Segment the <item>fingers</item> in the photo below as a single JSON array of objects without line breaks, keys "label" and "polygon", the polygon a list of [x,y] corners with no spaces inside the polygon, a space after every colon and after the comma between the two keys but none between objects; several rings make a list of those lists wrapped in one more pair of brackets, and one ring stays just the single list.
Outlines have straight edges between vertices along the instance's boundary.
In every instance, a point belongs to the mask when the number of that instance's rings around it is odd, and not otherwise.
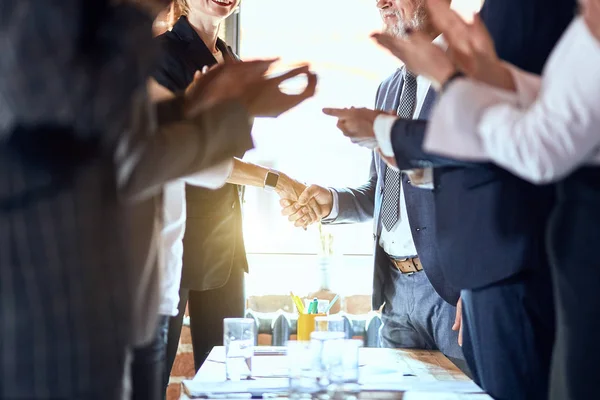
[{"label": "fingers", "polygon": [[309,201],[315,197],[319,192],[322,189],[318,186],[316,185],[312,185],[308,187],[307,187],[299,197],[297,201],[298,205],[303,206],[307,205]]},{"label": "fingers", "polygon": [[346,118],[350,116],[352,112],[350,109],[344,108],[343,109],[337,108],[324,108],[323,107],[322,112],[327,115],[339,118]]},{"label": "fingers", "polygon": [[314,96],[316,92],[317,82],[318,84],[318,78],[316,74],[312,73],[307,73],[308,84],[307,85],[304,91],[300,94],[294,96],[302,97],[305,99]]},{"label": "fingers", "polygon": [[460,328],[462,319],[462,302],[460,296],[459,298],[456,307],[456,311],[455,320],[453,326],[452,325],[452,330],[456,331]]},{"label": "fingers", "polygon": [[288,221],[292,222],[296,222],[304,218],[308,213],[308,207],[304,207],[296,208],[298,206],[295,206],[296,210],[296,212],[288,216]]},{"label": "fingers", "polygon": [[398,58],[403,61],[405,60],[410,47],[410,43],[408,41],[394,37],[388,34],[375,33],[370,36],[381,46],[385,48]]},{"label": "fingers", "polygon": [[468,24],[455,12],[449,8],[448,3],[440,0],[428,0],[428,6],[433,24],[442,32],[449,45],[462,52],[470,52],[470,29]]},{"label": "fingers", "polygon": [[304,74],[308,74],[309,72],[309,66],[307,65],[303,65],[299,67],[297,67],[279,76],[271,79],[280,83],[284,82],[284,81],[299,75]]},{"label": "fingers", "polygon": [[308,83],[304,90],[298,94],[285,94],[286,98],[286,105],[291,108],[296,106],[305,100],[309,98],[314,96],[316,92],[317,80],[317,75],[309,72],[306,72]]},{"label": "fingers", "polygon": [[322,214],[321,208],[315,199],[311,199],[308,204],[309,212],[309,216],[311,219],[311,223],[313,223],[319,221]]},{"label": "fingers", "polygon": [[297,208],[295,208],[295,203],[292,204],[290,201],[286,200],[285,201],[290,205],[284,206],[281,200],[280,203],[281,205],[282,203],[282,207],[281,214],[284,216],[289,216],[294,214],[297,212]]}]

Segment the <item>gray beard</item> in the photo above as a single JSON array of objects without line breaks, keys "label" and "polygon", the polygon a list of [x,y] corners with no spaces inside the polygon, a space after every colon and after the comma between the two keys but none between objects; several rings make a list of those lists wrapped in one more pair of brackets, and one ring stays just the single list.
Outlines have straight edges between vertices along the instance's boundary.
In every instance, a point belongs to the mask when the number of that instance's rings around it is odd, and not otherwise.
[{"label": "gray beard", "polygon": [[383,28],[385,32],[392,35],[396,37],[402,38],[406,36],[406,29],[410,28],[413,30],[421,31],[425,26],[428,19],[425,6],[424,1],[421,1],[416,10],[413,16],[410,20],[403,20],[399,11],[390,12],[394,14],[397,18],[398,23],[394,25],[387,25]]}]

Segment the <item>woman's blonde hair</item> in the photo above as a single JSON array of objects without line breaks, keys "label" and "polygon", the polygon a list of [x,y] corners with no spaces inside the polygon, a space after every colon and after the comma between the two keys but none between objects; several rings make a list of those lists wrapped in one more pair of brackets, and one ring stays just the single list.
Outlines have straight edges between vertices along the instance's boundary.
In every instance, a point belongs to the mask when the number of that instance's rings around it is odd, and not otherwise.
[{"label": "woman's blonde hair", "polygon": [[190,11],[190,7],[187,0],[174,0],[172,8],[172,13],[175,20],[179,18],[179,17],[183,15],[187,16],[188,15]]}]

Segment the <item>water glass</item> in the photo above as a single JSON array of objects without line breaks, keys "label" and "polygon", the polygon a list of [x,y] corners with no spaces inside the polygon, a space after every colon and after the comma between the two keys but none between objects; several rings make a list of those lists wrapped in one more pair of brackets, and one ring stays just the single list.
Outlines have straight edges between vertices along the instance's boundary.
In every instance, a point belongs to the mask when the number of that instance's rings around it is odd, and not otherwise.
[{"label": "water glass", "polygon": [[311,399],[315,393],[319,391],[318,379],[319,375],[318,368],[318,359],[316,350],[314,344],[310,341],[287,341],[287,359],[289,367],[289,393],[290,399]]},{"label": "water glass", "polygon": [[343,332],[345,332],[345,323],[344,318],[338,315],[332,315],[328,316],[319,317],[315,318],[315,331]]},{"label": "water glass", "polygon": [[361,340],[351,340],[339,340],[326,342],[326,345],[333,361],[328,367],[329,376],[328,374],[329,382],[328,391],[330,399],[347,399],[356,398],[356,394],[360,391],[359,380],[359,349],[364,345]]},{"label": "water glass", "polygon": [[253,319],[243,318],[226,318],[224,321],[224,341],[225,353],[226,375],[226,380],[233,380],[250,379],[252,372],[252,360],[254,352],[255,334],[255,323]]}]

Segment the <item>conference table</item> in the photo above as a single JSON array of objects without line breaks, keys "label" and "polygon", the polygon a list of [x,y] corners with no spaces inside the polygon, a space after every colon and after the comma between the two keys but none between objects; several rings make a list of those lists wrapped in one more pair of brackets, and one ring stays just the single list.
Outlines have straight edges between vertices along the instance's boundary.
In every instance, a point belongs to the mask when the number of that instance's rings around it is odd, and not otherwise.
[{"label": "conference table", "polygon": [[[486,394],[439,351],[432,351],[404,349],[361,348],[359,355],[360,378],[363,389],[357,399],[444,400],[491,400]],[[182,382],[182,400],[197,398],[211,399],[236,398],[251,398],[249,394],[245,396],[240,394],[228,395],[218,392],[229,383],[225,378],[225,355],[223,347],[215,347],[210,354],[193,379]],[[269,387],[280,385],[284,388],[288,381],[286,374],[287,364],[284,348],[271,347],[265,348],[257,347],[252,366],[253,380],[235,383],[258,385]],[[264,398],[286,399],[285,395],[272,395]]]}]

